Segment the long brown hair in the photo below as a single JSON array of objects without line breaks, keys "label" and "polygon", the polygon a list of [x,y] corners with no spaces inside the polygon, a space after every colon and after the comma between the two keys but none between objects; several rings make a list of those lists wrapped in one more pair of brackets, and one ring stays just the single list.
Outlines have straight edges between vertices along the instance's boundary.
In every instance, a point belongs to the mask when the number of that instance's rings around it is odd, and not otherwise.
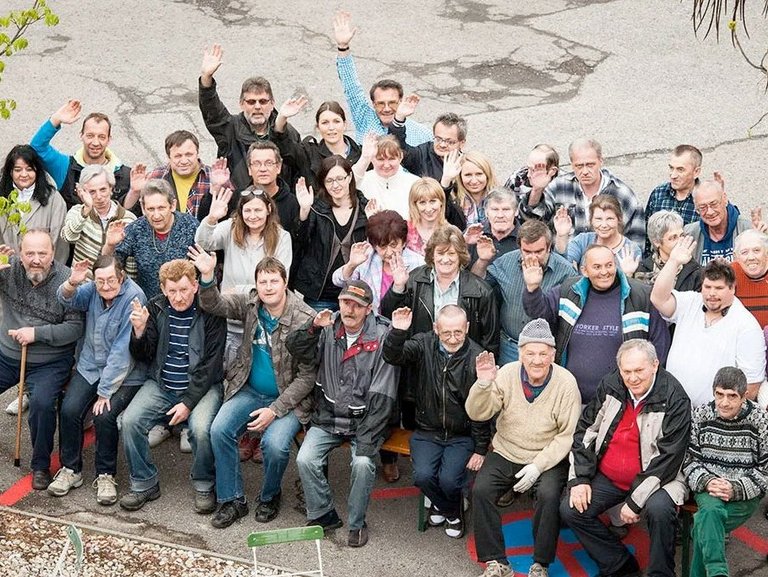
[{"label": "long brown hair", "polygon": [[278,244],[280,233],[282,229],[280,225],[275,203],[269,195],[264,191],[260,189],[245,189],[241,194],[237,207],[232,217],[232,223],[231,232],[234,243],[239,247],[245,249],[247,241],[248,228],[244,221],[242,214],[244,205],[255,199],[261,200],[265,205],[267,209],[267,215],[265,225],[261,235],[264,240],[265,256],[274,256]]}]

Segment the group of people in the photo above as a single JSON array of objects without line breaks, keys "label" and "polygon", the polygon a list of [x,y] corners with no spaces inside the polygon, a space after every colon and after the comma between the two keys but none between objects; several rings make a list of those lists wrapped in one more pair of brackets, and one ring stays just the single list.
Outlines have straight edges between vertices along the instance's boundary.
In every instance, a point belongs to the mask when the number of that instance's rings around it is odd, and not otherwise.
[{"label": "group of people", "polygon": [[[386,482],[400,478],[397,456],[380,450],[392,427],[409,428],[414,482],[429,500],[428,521],[454,539],[465,535],[465,496],[471,492],[475,540],[485,577],[510,575],[500,515],[518,493],[534,492],[534,560],[529,577],[547,577],[562,522],[571,528],[605,577],[638,575],[638,562],[599,516],[607,510],[615,527],[648,520],[651,551],[648,575],[673,577],[676,509],[692,491],[700,509],[694,519],[693,575],[727,576],[723,534],[749,519],[768,489],[766,342],[768,331],[768,237],[759,209],[746,218],[729,199],[721,176],[700,180],[702,154],[688,144],[670,152],[669,180],[652,191],[645,209],[631,188],[604,166],[600,143],[580,137],[569,145],[570,170],[561,169],[558,153],[548,144],[535,145],[524,164],[500,187],[487,157],[465,147],[469,123],[453,112],[439,115],[430,129],[412,119],[419,101],[394,80],[379,80],[365,95],[350,52],[355,30],[347,13],[334,17],[338,73],[356,136],[350,137],[345,109],[336,101],[322,102],[315,115],[318,136],[301,137],[288,121],[308,103],[302,95],[277,107],[269,81],[257,76],[243,82],[237,115],[219,99],[215,77],[224,56],[219,44],[205,50],[198,85],[202,117],[219,150],[211,166],[199,159],[199,137],[183,129],[165,138],[166,165],[124,165],[112,148],[109,116],[93,111],[81,123],[82,147],[69,156],[50,144],[61,127],[79,122],[83,107],[74,99],[60,106],[26,144],[12,148],[0,173],[0,194],[5,198],[0,253],[0,392],[16,385],[25,356],[34,488],[60,498],[83,484],[83,428],[92,415],[96,441],[94,486],[98,503],[136,511],[162,494],[149,442],[155,428],[183,426],[192,456],[193,507],[221,529],[249,514],[238,449],[258,438],[263,459],[262,485],[254,506],[256,522],[269,523],[280,513],[283,478],[297,433],[305,431],[296,459],[310,524],[330,530],[342,527],[326,472],[329,452],[345,443],[351,446],[351,478],[347,496],[348,545],[356,548],[368,543],[367,511],[379,461]],[[117,463],[120,438],[130,474],[127,490],[118,496]],[[49,465],[58,421],[61,467],[52,478]]]}]

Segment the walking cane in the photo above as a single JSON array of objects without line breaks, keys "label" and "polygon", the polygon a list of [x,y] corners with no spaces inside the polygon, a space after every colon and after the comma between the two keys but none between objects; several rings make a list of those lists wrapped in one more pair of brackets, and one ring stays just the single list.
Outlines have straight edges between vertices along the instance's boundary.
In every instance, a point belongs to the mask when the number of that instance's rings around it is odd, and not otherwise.
[{"label": "walking cane", "polygon": [[24,390],[26,366],[27,348],[27,344],[22,344],[21,355],[20,375],[18,387],[18,409],[15,445],[14,462],[14,467],[20,467],[21,434],[22,422],[22,406]]}]

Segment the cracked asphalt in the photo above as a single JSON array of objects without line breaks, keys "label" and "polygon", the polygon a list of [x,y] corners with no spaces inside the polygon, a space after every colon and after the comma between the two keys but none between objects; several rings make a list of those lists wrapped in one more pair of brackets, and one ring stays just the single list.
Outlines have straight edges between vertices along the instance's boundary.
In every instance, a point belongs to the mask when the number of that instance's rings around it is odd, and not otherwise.
[{"label": "cracked asphalt", "polygon": [[[85,111],[106,111],[114,123],[112,148],[124,162],[153,165],[164,161],[163,140],[170,131],[185,128],[201,136],[201,158],[210,163],[217,149],[205,129],[197,105],[197,79],[203,47],[217,41],[224,46],[224,63],[216,76],[222,100],[235,111],[242,79],[261,74],[272,81],[277,104],[296,94],[308,94],[311,105],[293,122],[303,135],[311,134],[315,106],[327,99],[344,100],[336,75],[331,23],[333,11],[349,9],[359,30],[351,46],[364,88],[382,76],[396,78],[423,98],[414,118],[429,125],[439,112],[455,111],[469,120],[468,147],[489,154],[501,181],[524,162],[528,151],[540,141],[554,145],[565,160],[569,141],[586,135],[602,142],[607,165],[645,199],[652,188],[666,179],[667,152],[678,143],[692,143],[704,151],[703,174],[722,171],[730,197],[744,209],[764,201],[765,156],[768,120],[749,131],[766,109],[765,80],[749,67],[725,37],[721,43],[693,37],[688,3],[665,0],[540,0],[532,2],[442,0],[358,2],[196,0],[134,1],[54,2],[62,21],[55,29],[32,28],[29,50],[8,60],[0,95],[17,99],[19,108],[9,121],[0,122],[0,152],[20,142],[28,142],[40,124],[68,98],[82,99]],[[63,500],[33,493],[16,505],[23,509],[247,558],[245,536],[256,527],[252,519],[224,531],[211,530],[206,519],[192,513],[192,493],[188,481],[189,457],[178,453],[178,440],[166,442],[158,451],[163,497],[136,514],[98,507],[88,483]],[[467,554],[467,541],[452,541],[434,531],[416,533],[415,497],[374,500],[370,510],[371,542],[361,550],[349,550],[343,529],[323,544],[328,574],[336,576],[423,575],[471,576],[482,572]],[[16,482],[29,463],[25,452],[21,472],[11,466],[15,421],[0,414],[0,493]],[[730,544],[734,577],[764,575],[765,559],[738,541]],[[297,472],[292,461],[286,477],[284,508],[275,526],[295,526],[303,522],[293,488]],[[304,568],[311,565],[312,547],[275,546],[268,557],[276,565]],[[332,459],[332,484],[339,489],[348,483],[347,453]],[[77,148],[79,127],[65,127],[53,142],[68,152]],[[244,469],[249,496],[254,497],[261,473],[259,467],[249,463]],[[766,25],[752,26],[753,52],[764,42]],[[750,521],[751,530],[766,539],[768,524],[762,517]],[[86,480],[93,478],[91,449],[86,454]],[[398,486],[409,487],[407,464]],[[121,460],[121,491],[128,475]],[[25,0],[10,0],[11,9],[25,5]],[[8,393],[0,398],[0,409],[11,399]]]}]

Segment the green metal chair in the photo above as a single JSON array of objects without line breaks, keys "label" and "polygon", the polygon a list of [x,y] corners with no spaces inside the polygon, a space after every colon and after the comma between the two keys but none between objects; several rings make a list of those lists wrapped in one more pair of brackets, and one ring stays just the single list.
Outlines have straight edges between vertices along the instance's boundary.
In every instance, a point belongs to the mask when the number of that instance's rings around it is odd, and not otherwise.
[{"label": "green metal chair", "polygon": [[322,526],[308,526],[302,527],[280,529],[250,533],[247,539],[247,544],[252,550],[254,566],[254,576],[259,576],[256,548],[262,546],[293,542],[314,540],[316,545],[318,560],[318,569],[301,571],[290,573],[280,573],[281,577],[316,575],[320,577],[324,577],[321,549],[321,541],[324,537],[324,532]]}]

